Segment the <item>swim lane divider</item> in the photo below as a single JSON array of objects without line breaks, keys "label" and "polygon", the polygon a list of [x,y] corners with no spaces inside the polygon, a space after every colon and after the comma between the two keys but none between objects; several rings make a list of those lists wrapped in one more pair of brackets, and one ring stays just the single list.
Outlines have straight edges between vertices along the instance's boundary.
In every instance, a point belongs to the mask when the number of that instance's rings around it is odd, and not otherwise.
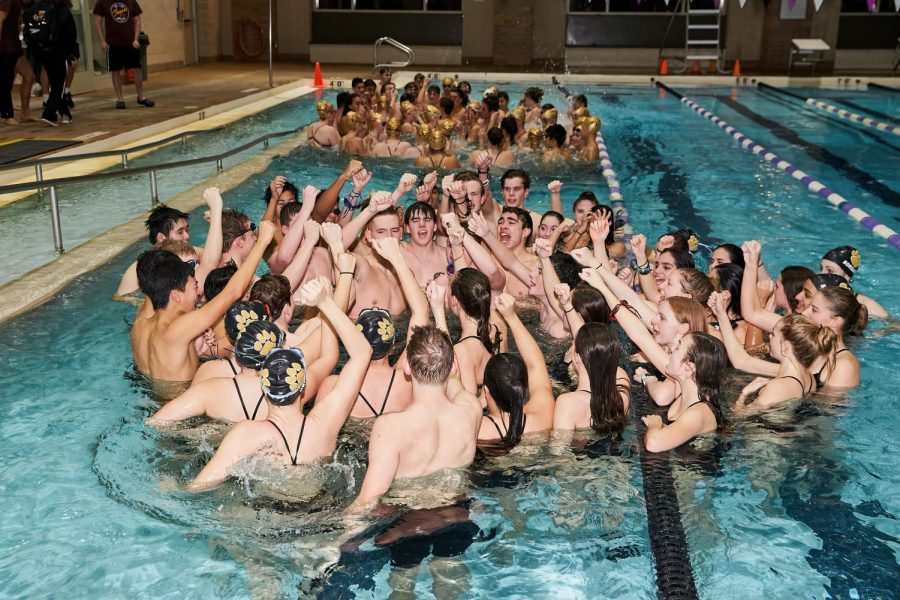
[{"label": "swim lane divider", "polygon": [[703,117],[712,122],[728,134],[745,149],[757,155],[800,182],[809,189],[862,225],[884,239],[896,249],[900,249],[900,234],[883,224],[869,214],[823,184],[742,133],[714,114],[663,83],[657,82],[656,84]]},{"label": "swim lane divider", "polygon": [[[639,441],[643,488],[648,522],[648,535],[656,569],[658,600],[694,600],[698,599],[686,538],[684,533],[671,465],[668,453],[653,454],[648,452]],[[598,131],[596,138],[599,149],[599,157],[603,175],[609,187],[610,204],[624,224],[626,243],[632,234],[632,228],[623,199],[619,183],[602,134]],[[638,415],[655,414],[645,392],[637,397],[636,403]],[[638,441],[643,439],[647,428],[638,420]],[[572,95],[554,77],[552,83],[568,97]]]},{"label": "swim lane divider", "polygon": [[799,99],[807,104],[826,111],[846,120],[885,132],[900,135],[900,127],[862,115],[810,97],[805,98],[801,96],[785,90],[761,82],[757,84],[760,89],[768,90],[783,94]]}]

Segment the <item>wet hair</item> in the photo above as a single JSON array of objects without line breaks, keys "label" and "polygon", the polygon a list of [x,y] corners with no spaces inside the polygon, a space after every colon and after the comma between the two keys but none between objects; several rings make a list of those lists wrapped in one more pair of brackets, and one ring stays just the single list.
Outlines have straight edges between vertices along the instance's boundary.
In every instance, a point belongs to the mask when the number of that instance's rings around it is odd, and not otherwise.
[{"label": "wet hair", "polygon": [[377,86],[376,82],[372,79],[367,79],[363,82],[364,88],[377,88]]},{"label": "wet hair", "polygon": [[782,285],[791,311],[796,313],[798,304],[797,296],[802,290],[806,281],[812,278],[815,274],[812,270],[803,266],[787,266],[780,273]]},{"label": "wet hair", "polygon": [[508,116],[501,119],[500,124],[500,128],[508,135],[510,139],[514,142],[516,137],[518,133],[518,125],[514,117]]},{"label": "wet hair", "polygon": [[589,106],[588,105],[588,101],[587,97],[583,94],[580,94],[573,97],[573,101],[576,101],[580,103],[585,107]]},{"label": "wet hair", "polygon": [[670,247],[659,253],[659,257],[666,253],[672,255],[676,268],[683,269],[689,268],[694,269],[696,268],[694,259],[690,252],[685,249],[684,250],[673,247]]},{"label": "wet hair", "polygon": [[251,288],[249,298],[252,301],[256,301],[260,302],[267,307],[272,320],[276,320],[280,318],[284,309],[291,300],[291,287],[289,279],[285,276],[268,273],[256,281]]},{"label": "wet hair", "polygon": [[167,238],[179,219],[189,220],[189,215],[179,210],[169,207],[164,204],[161,204],[151,211],[145,222],[145,227],[147,228],[149,240],[151,244],[156,244],[158,233]]},{"label": "wet hair", "polygon": [[724,243],[717,246],[714,250],[724,250],[728,255],[729,263],[738,265],[743,268],[745,266],[745,262],[742,249],[737,245],[729,243]]},{"label": "wet hair", "polygon": [[507,92],[505,91],[500,91],[496,94],[496,96],[499,102],[499,99],[505,99],[508,104],[509,100],[509,96]]},{"label": "wet hair", "polygon": [[349,92],[341,92],[336,95],[335,105],[341,108],[346,109],[349,104],[347,100],[351,93]]},{"label": "wet hair", "polygon": [[153,249],[145,252],[140,255],[137,262],[137,273],[139,288],[151,302],[154,310],[161,310],[168,306],[170,294],[173,290],[184,291],[189,280],[193,275],[193,268],[171,252]]},{"label": "wet hair", "polygon": [[398,223],[402,222],[401,218],[397,211],[397,208],[393,206],[389,206],[389,207],[380,211],[373,216],[366,224],[365,228],[371,231],[374,230],[374,223],[376,219],[382,216],[393,216],[398,219]]},{"label": "wet hair", "polygon": [[809,369],[819,357],[830,357],[829,363],[833,363],[833,355],[836,348],[838,337],[834,331],[826,326],[817,324],[803,315],[789,315],[780,322],[782,336],[791,346],[794,355],[804,368]]},{"label": "wet hair", "polygon": [[169,251],[179,257],[191,255],[196,256],[196,252],[190,244],[181,240],[165,239],[158,242],[154,245],[154,249]]},{"label": "wet hair", "polygon": [[692,332],[683,339],[682,343],[689,342],[691,344],[685,355],[685,360],[693,363],[695,367],[694,378],[698,387],[699,400],[713,405],[717,417],[721,418],[721,409],[719,403],[720,386],[728,363],[727,352],[722,342],[711,335],[701,332]]},{"label": "wet hair", "polygon": [[500,353],[491,357],[486,364],[483,377],[484,385],[490,393],[495,403],[500,410],[509,414],[509,421],[506,432],[501,438],[504,444],[511,447],[518,444],[524,432],[524,407],[528,398],[528,377],[527,368],[523,360],[518,356],[508,353]]},{"label": "wet hair", "polygon": [[462,90],[458,86],[451,89],[451,93],[457,93],[459,96],[461,101],[461,105],[464,107],[468,106],[469,102],[469,98],[467,93]]},{"label": "wet hair", "polygon": [[529,87],[524,91],[524,96],[534,101],[535,103],[540,104],[544,93],[542,89],[538,87]]},{"label": "wet hair", "polygon": [[480,179],[478,175],[475,171],[466,170],[455,174],[454,177],[454,181],[464,181],[462,182],[471,181],[475,181],[480,182]]},{"label": "wet hair", "polygon": [[402,103],[407,102],[415,103],[417,99],[415,94],[417,90],[413,83],[409,83],[404,89],[406,90],[410,85],[414,86],[412,92],[407,91],[399,97],[398,101],[401,105]]},{"label": "wet hair", "polygon": [[568,285],[570,289],[574,289],[581,283],[580,274],[583,268],[571,255],[565,252],[557,251],[550,256],[550,261],[557,276],[561,283]]},{"label": "wet hair", "polygon": [[482,101],[482,105],[486,106],[489,112],[496,112],[499,108],[499,100],[497,96],[491,94],[484,97]]},{"label": "wet hair", "polygon": [[439,107],[448,117],[452,113],[453,109],[453,101],[446,97],[442,97],[438,102]]},{"label": "wet hair", "polygon": [[501,214],[514,214],[522,225],[523,231],[527,229],[529,232],[525,239],[525,246],[529,246],[532,244],[535,233],[533,224],[530,213],[526,210],[518,207],[504,206],[501,211]]},{"label": "wet hair", "polygon": [[566,129],[561,125],[555,124],[557,125],[551,125],[545,129],[544,135],[554,140],[561,149],[564,146],[566,141]]},{"label": "wet hair", "polygon": [[611,310],[604,296],[596,289],[586,284],[582,283],[572,290],[571,297],[573,307],[579,314],[586,323],[596,322],[597,323],[609,323]]},{"label": "wet hair", "polygon": [[672,297],[665,300],[673,312],[678,323],[683,323],[689,325],[688,333],[701,332],[705,333],[707,330],[706,309],[697,301],[691,298],[679,297]]},{"label": "wet hair", "polygon": [[[289,192],[293,194],[295,200],[299,200],[301,196],[299,191],[296,186],[292,183],[286,181],[282,189],[282,196],[285,192]],[[264,196],[264,201],[267,206],[272,198],[272,191],[270,186],[266,186]]]},{"label": "wet hair", "polygon": [[868,323],[868,310],[866,306],[859,302],[856,296],[849,290],[839,287],[819,289],[819,292],[825,299],[829,309],[834,315],[840,317],[843,321],[841,331],[842,335],[855,335],[862,334]]},{"label": "wet hair", "polygon": [[289,227],[291,219],[294,215],[299,214],[302,208],[302,204],[298,202],[289,202],[283,205],[279,213],[279,223]]},{"label": "wet hair", "polygon": [[209,272],[204,282],[203,294],[206,301],[210,301],[222,292],[238,269],[236,265],[233,261],[229,261],[226,265],[214,269]]},{"label": "wet hair", "polygon": [[[471,92],[471,84],[467,81],[464,80],[459,82],[457,87],[459,88],[462,93],[467,94]],[[469,91],[462,90],[463,86],[467,87]]]},{"label": "wet hair", "polygon": [[245,214],[234,209],[226,209],[222,215],[222,231],[223,241],[222,252],[225,253],[229,252],[234,242],[243,235],[247,231],[245,223],[250,221],[249,217]]},{"label": "wet hair", "polygon": [[492,146],[500,146],[503,142],[504,138],[502,129],[497,127],[493,127],[488,130],[487,134],[487,138],[489,142]]},{"label": "wet hair", "polygon": [[598,432],[604,433],[622,430],[627,423],[625,408],[621,393],[629,388],[617,384],[617,368],[622,350],[618,336],[610,326],[599,323],[587,323],[579,329],[575,339],[575,350],[588,375],[588,382],[578,382],[582,385],[588,383],[590,390],[591,427]]},{"label": "wet hair", "polygon": [[[682,290],[689,295],[693,299],[705,306],[710,296],[715,289],[709,277],[696,269],[688,268],[681,268],[677,270],[681,281]],[[738,301],[739,299],[741,282],[738,278]]]},{"label": "wet hair", "polygon": [[438,85],[430,84],[425,92],[429,93],[434,94],[434,93],[439,94],[441,93],[441,89]]},{"label": "wet hair", "polygon": [[353,102],[356,98],[361,97],[358,93],[353,92],[349,94],[344,98],[344,104],[342,107],[344,111],[344,114],[349,111],[351,106]]},{"label": "wet hair", "polygon": [[546,103],[541,106],[541,111],[543,112],[551,109],[555,109],[555,106],[551,103]]},{"label": "wet hair", "polygon": [[491,287],[488,277],[482,272],[476,269],[467,267],[459,270],[450,285],[451,296],[455,298],[466,315],[477,320],[477,336],[489,353],[494,354],[499,349],[500,339],[499,332],[495,328],[493,338],[491,334],[490,314],[491,300]]},{"label": "wet hair", "polygon": [[578,204],[585,202],[590,202],[592,209],[600,204],[599,203],[594,193],[590,191],[583,191],[573,203],[573,214]]},{"label": "wet hair", "polygon": [[544,219],[551,217],[557,219],[561,224],[565,218],[561,213],[553,210],[549,210],[543,214],[539,223],[539,225],[543,224]]},{"label": "wet hair", "polygon": [[355,88],[356,86],[360,84],[364,84],[364,82],[363,78],[359,77],[354,77],[351,81],[351,88]]},{"label": "wet hair", "polygon": [[406,358],[412,377],[419,383],[431,385],[440,385],[446,383],[454,363],[454,352],[452,342],[448,334],[442,331],[433,325],[429,325],[413,327],[408,340],[406,351]]},{"label": "wet hair", "polygon": [[525,189],[530,189],[531,179],[529,173],[526,171],[521,169],[513,168],[504,172],[500,179],[500,184],[502,188],[507,179],[516,178],[521,178]]},{"label": "wet hair", "polygon": [[721,292],[728,291],[730,294],[730,301],[726,309],[737,315],[741,315],[741,301],[740,301],[742,281],[744,269],[739,265],[735,263],[727,263],[718,265],[713,271],[714,275],[713,280],[716,286],[717,291]]},{"label": "wet hair", "polygon": [[433,206],[427,203],[419,201],[417,201],[405,209],[403,219],[403,225],[408,226],[412,218],[416,216],[422,215],[436,222],[437,218],[436,212]]},{"label": "wet hair", "polygon": [[361,310],[356,321],[356,327],[364,336],[373,350],[370,360],[378,360],[390,354],[396,344],[396,330],[393,318],[388,311],[376,307]]}]

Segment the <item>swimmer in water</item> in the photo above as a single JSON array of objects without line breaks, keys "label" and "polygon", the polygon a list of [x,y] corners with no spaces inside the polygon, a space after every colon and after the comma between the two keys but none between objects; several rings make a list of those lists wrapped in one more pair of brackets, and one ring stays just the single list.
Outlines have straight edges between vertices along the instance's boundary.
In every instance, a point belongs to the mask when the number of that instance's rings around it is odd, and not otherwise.
[{"label": "swimmer in water", "polygon": [[281,464],[295,466],[329,456],[334,452],[338,434],[345,422],[355,401],[369,363],[371,348],[365,338],[331,297],[331,287],[325,278],[309,281],[301,290],[301,302],[308,306],[317,307],[327,321],[327,335],[334,340],[335,332],[347,351],[348,357],[336,384],[328,394],[318,399],[310,412],[304,416],[299,400],[303,394],[307,381],[307,366],[301,352],[295,349],[274,349],[265,359],[259,372],[259,378],[268,408],[268,417],[264,420],[246,420],[238,423],[228,432],[211,460],[188,486],[189,490],[198,491],[217,486],[228,477],[236,463],[252,456],[262,454]]},{"label": "swimmer in water", "polygon": [[385,129],[386,135],[386,139],[375,144],[372,150],[372,156],[379,157],[405,157],[412,147],[409,143],[400,139],[400,124],[399,120],[395,118],[391,118],[387,122]]},{"label": "swimmer in water", "polygon": [[458,159],[453,153],[448,151],[447,146],[447,138],[443,131],[439,130],[432,130],[428,142],[428,149],[427,153],[417,158],[415,162],[415,166],[419,166],[435,168],[450,169],[460,168],[460,164]]},{"label": "swimmer in water", "polygon": [[[851,284],[854,276],[861,266],[861,256],[858,250],[850,246],[840,246],[829,251],[821,258],[819,273],[830,273],[839,275]],[[873,299],[861,294],[857,294],[858,301],[866,306],[870,318],[888,319],[890,315],[885,308]]]},{"label": "swimmer in water", "polygon": [[326,148],[331,149],[337,149],[340,142],[340,135],[334,125],[334,119],[336,115],[336,111],[334,107],[330,102],[325,101],[321,101],[316,104],[316,110],[319,117],[319,121],[309,126],[307,130],[307,137],[308,145],[312,147],[322,149]]}]

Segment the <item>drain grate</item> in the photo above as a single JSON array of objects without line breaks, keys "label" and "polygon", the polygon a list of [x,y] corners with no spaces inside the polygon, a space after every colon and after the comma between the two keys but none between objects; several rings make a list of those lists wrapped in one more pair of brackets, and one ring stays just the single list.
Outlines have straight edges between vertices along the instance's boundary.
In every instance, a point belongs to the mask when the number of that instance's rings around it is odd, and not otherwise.
[{"label": "drain grate", "polygon": [[18,140],[3,144],[0,144],[0,164],[8,164],[17,162],[27,158],[41,155],[79,144],[82,142],[78,140]]}]

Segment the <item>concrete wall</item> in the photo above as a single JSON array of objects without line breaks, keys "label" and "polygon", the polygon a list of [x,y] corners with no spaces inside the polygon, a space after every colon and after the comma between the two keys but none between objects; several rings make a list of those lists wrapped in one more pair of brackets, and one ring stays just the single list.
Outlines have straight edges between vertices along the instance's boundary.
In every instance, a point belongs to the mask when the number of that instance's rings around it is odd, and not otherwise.
[{"label": "concrete wall", "polygon": [[176,9],[178,5],[178,0],[156,0],[151,3],[143,2],[142,29],[150,36],[151,44],[147,49],[148,55],[148,64],[151,71],[183,67],[185,63],[185,57],[192,54],[192,48],[186,56],[185,49],[185,28],[190,29],[190,23],[180,23],[177,18]]},{"label": "concrete wall", "polygon": [[277,0],[277,23],[278,56],[287,60],[308,61],[310,54],[310,22],[311,0]]},{"label": "concrete wall", "polygon": [[201,61],[213,61],[221,59],[223,55],[222,46],[220,12],[222,4],[227,3],[220,0],[197,0],[197,18],[200,42],[200,55]]},{"label": "concrete wall", "polygon": [[[743,68],[755,69],[759,66],[763,41],[765,14],[765,3],[748,1],[742,9],[738,0],[728,0],[726,7],[727,18],[726,31],[726,48],[725,61],[730,63],[739,58]],[[775,0],[772,5],[779,1]]]},{"label": "concrete wall", "polygon": [[463,0],[463,34],[462,59],[464,64],[490,64],[493,53],[493,28],[494,0]]}]

